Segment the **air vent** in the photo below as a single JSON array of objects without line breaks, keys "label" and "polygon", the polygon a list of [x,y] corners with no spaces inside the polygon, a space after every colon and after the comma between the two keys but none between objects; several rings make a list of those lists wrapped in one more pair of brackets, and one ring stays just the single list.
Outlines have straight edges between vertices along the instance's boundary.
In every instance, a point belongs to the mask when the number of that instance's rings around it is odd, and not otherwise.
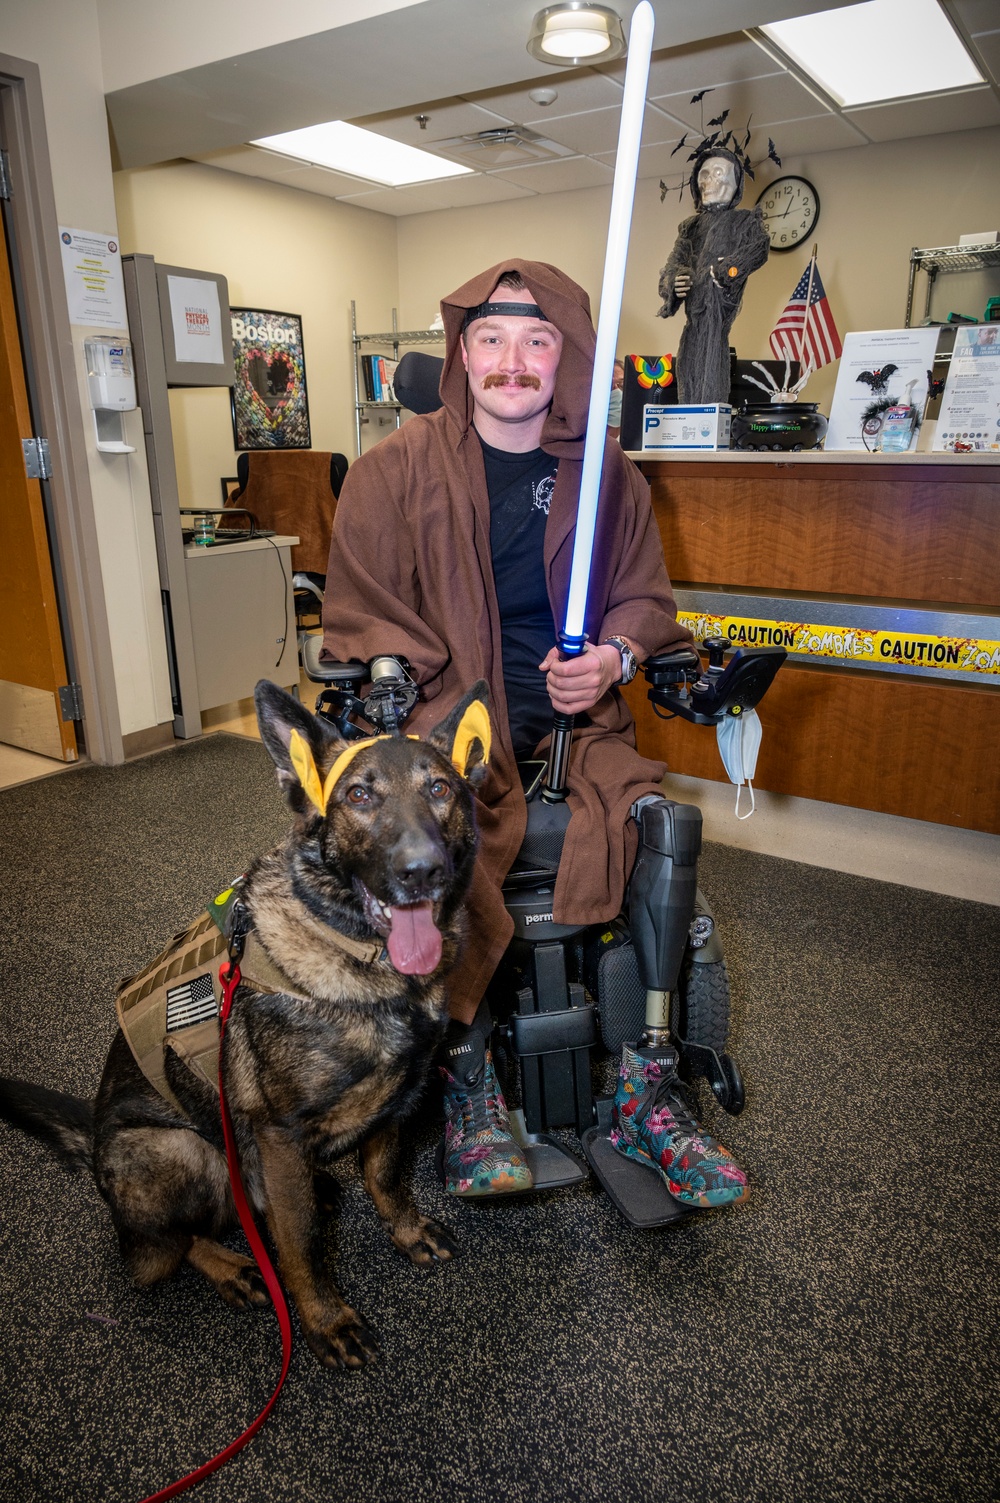
[{"label": "air vent", "polygon": [[559,159],[577,154],[570,148],[548,139],[523,126],[513,124],[433,142],[433,148],[464,164],[482,171],[491,169]]}]

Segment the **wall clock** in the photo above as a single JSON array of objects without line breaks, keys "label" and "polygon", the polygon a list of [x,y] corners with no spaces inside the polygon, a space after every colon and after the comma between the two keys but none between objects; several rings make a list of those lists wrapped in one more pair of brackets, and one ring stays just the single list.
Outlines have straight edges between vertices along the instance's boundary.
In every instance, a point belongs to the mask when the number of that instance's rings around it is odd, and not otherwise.
[{"label": "wall clock", "polygon": [[799,245],[814,232],[819,217],[820,205],[817,190],[808,180],[795,176],[786,176],[776,180],[763,189],[757,200],[772,251],[788,251]]}]

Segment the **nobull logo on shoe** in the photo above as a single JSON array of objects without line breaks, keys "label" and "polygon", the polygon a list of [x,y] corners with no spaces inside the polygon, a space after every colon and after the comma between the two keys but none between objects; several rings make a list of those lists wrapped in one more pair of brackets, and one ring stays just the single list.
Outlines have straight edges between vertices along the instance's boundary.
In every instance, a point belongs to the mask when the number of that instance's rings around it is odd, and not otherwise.
[{"label": "nobull logo on shoe", "polygon": [[530,925],[534,923],[547,922],[553,922],[553,913],[551,911],[535,914],[529,914],[524,916],[524,921],[525,925]]},{"label": "nobull logo on shoe", "polygon": [[449,1057],[454,1058],[466,1054],[471,1054],[474,1052],[473,1045],[468,1043],[464,1044],[460,1044],[448,1049],[447,1053]]}]

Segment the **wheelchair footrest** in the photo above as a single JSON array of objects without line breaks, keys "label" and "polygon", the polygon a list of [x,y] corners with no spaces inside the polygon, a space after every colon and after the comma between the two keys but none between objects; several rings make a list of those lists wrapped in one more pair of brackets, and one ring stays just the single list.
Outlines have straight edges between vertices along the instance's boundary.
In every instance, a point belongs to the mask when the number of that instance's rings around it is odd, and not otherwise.
[{"label": "wheelchair footrest", "polygon": [[524,1153],[534,1181],[533,1189],[535,1193],[568,1186],[585,1181],[588,1177],[587,1167],[572,1153],[560,1145],[548,1134],[532,1134],[526,1130],[522,1110],[516,1109],[509,1112],[512,1135]]},{"label": "wheelchair footrest", "polygon": [[581,1135],[581,1143],[590,1166],[601,1185],[618,1210],[632,1226],[642,1229],[663,1226],[702,1214],[697,1208],[686,1207],[672,1197],[657,1172],[621,1155],[613,1146],[609,1137],[612,1097],[598,1100],[598,1125]]}]

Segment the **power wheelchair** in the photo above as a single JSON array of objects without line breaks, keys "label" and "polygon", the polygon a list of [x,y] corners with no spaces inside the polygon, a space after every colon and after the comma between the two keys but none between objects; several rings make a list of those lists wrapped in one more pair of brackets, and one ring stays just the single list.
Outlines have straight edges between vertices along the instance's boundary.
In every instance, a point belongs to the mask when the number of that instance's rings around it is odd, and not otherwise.
[{"label": "power wheelchair", "polygon": [[[732,1116],[743,1110],[745,1095],[740,1069],[727,1050],[730,1016],[729,981],[715,918],[696,881],[703,820],[699,808],[659,798],[636,810],[641,839],[621,915],[606,924],[580,926],[556,924],[551,916],[554,885],[570,813],[562,774],[550,761],[520,764],[529,822],[521,849],[502,889],[514,925],[514,935],[487,994],[497,1058],[514,1132],[530,1164],[536,1191],[551,1190],[585,1180],[588,1168],[566,1141],[572,1129],[598,1181],[628,1221],[638,1227],[658,1227],[699,1212],[674,1200],[659,1177],[616,1152],[610,1140],[612,1096],[593,1089],[601,1048],[614,1057],[625,1042],[678,1049],[680,1077],[690,1083],[704,1077],[720,1106]],[[650,657],[641,665],[655,713],[709,726],[756,708],[787,655],[781,648],[736,649],[724,637],[706,640],[707,664],[692,647]],[[317,636],[304,659],[309,678],[324,685],[315,708],[348,738],[398,730],[419,696],[404,660],[386,655],[365,662],[320,662]]]}]

